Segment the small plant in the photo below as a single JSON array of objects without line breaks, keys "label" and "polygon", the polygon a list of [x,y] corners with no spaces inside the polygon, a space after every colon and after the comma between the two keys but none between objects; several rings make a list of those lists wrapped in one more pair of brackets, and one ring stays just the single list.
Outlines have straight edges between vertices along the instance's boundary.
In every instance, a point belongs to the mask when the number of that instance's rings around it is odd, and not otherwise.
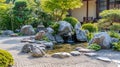
[{"label": "small plant", "polygon": [[8,67],[13,65],[14,63],[14,61],[12,55],[8,52],[4,50],[1,50],[0,48],[0,67]]},{"label": "small plant", "polygon": [[87,30],[90,32],[97,32],[98,31],[98,27],[91,23],[86,23],[88,24],[83,24],[82,27],[82,29]]},{"label": "small plant", "polygon": [[112,43],[113,47],[113,50],[120,51],[120,42],[116,42]]},{"label": "small plant", "polygon": [[59,23],[56,22],[52,27],[54,31],[53,35],[57,34],[58,33],[59,25],[60,27]]},{"label": "small plant", "polygon": [[92,45],[88,46],[88,49],[96,50],[97,51],[101,49],[101,48],[102,47],[97,44],[90,44]]},{"label": "small plant", "polygon": [[47,36],[43,36],[42,39],[48,42],[50,42],[49,38]]},{"label": "small plant", "polygon": [[69,22],[73,27],[78,23],[80,22],[75,18],[73,17],[67,17],[62,20]]},{"label": "small plant", "polygon": [[120,37],[119,33],[116,33],[115,31],[111,31],[107,33],[112,37],[120,39]]},{"label": "small plant", "polygon": [[92,33],[88,33],[87,36],[88,41],[89,41],[93,38],[94,34]]}]

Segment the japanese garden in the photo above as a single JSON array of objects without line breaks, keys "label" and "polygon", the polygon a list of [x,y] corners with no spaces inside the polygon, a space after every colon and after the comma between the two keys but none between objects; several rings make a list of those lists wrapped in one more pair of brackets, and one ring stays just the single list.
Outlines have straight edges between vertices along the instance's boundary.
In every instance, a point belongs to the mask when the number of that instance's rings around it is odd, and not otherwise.
[{"label": "japanese garden", "polygon": [[120,1],[118,0],[0,0],[0,67],[120,67],[120,8]]}]

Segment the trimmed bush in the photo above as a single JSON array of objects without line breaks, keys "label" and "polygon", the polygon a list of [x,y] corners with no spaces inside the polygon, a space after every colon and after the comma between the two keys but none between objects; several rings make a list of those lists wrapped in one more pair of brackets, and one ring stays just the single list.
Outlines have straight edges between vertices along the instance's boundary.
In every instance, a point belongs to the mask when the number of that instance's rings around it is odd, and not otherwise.
[{"label": "trimmed bush", "polygon": [[14,61],[12,55],[8,52],[4,50],[1,50],[0,48],[0,67],[6,67],[10,66],[14,64]]},{"label": "trimmed bush", "polygon": [[113,50],[120,51],[120,42],[116,42],[112,43],[113,47]]},{"label": "trimmed bush", "polygon": [[83,24],[82,27],[82,29],[87,30],[90,32],[97,32],[98,31],[98,27],[96,25],[89,23],[85,24]]},{"label": "trimmed bush", "polygon": [[114,25],[110,26],[110,30],[115,31],[120,31],[120,24],[118,23],[114,23],[112,24]]},{"label": "trimmed bush", "polygon": [[75,18],[73,17],[67,17],[62,20],[69,22],[74,28],[76,24],[80,22]]},{"label": "trimmed bush", "polygon": [[88,46],[88,49],[91,49],[97,51],[101,49],[101,48],[102,47],[97,44],[90,44],[92,45]]},{"label": "trimmed bush", "polygon": [[111,31],[107,33],[112,37],[120,39],[120,37],[119,33],[113,32],[115,31]]}]

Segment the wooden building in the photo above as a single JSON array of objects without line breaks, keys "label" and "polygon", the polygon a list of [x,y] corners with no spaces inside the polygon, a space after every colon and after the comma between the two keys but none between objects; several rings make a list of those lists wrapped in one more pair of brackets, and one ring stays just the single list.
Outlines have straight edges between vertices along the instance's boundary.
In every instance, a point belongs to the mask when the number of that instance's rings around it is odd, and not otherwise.
[{"label": "wooden building", "polygon": [[80,22],[84,22],[96,19],[99,19],[100,15],[99,17],[99,13],[103,11],[104,10],[115,9],[116,8],[120,9],[120,0],[83,0],[83,6],[81,8],[77,8],[73,10],[71,10],[71,14],[72,16],[77,18]]}]

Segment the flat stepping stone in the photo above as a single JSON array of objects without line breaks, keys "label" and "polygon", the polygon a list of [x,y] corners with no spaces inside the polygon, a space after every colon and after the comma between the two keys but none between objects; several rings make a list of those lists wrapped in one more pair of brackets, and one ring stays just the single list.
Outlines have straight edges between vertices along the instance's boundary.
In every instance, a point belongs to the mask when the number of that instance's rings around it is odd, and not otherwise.
[{"label": "flat stepping stone", "polygon": [[78,51],[73,51],[69,53],[73,56],[78,56],[82,54]]},{"label": "flat stepping stone", "polygon": [[19,35],[17,34],[11,34],[10,37],[17,37]]},{"label": "flat stepping stone", "polygon": [[81,52],[86,53],[94,52],[94,50],[82,48],[77,51]]},{"label": "flat stepping stone", "polygon": [[71,54],[66,52],[60,52],[58,53],[54,53],[52,56],[52,57],[57,58],[67,58],[71,56]]},{"label": "flat stepping stone", "polygon": [[31,40],[26,38],[26,39],[21,40],[21,42],[26,42],[33,43],[37,42],[35,40]]},{"label": "flat stepping stone", "polygon": [[97,56],[97,54],[95,53],[85,53],[84,55],[92,57],[95,56]]},{"label": "flat stepping stone", "polygon": [[98,60],[101,60],[107,62],[111,62],[112,60],[107,57],[97,57]]},{"label": "flat stepping stone", "polygon": [[120,64],[120,60],[113,60],[111,61],[119,64]]}]

